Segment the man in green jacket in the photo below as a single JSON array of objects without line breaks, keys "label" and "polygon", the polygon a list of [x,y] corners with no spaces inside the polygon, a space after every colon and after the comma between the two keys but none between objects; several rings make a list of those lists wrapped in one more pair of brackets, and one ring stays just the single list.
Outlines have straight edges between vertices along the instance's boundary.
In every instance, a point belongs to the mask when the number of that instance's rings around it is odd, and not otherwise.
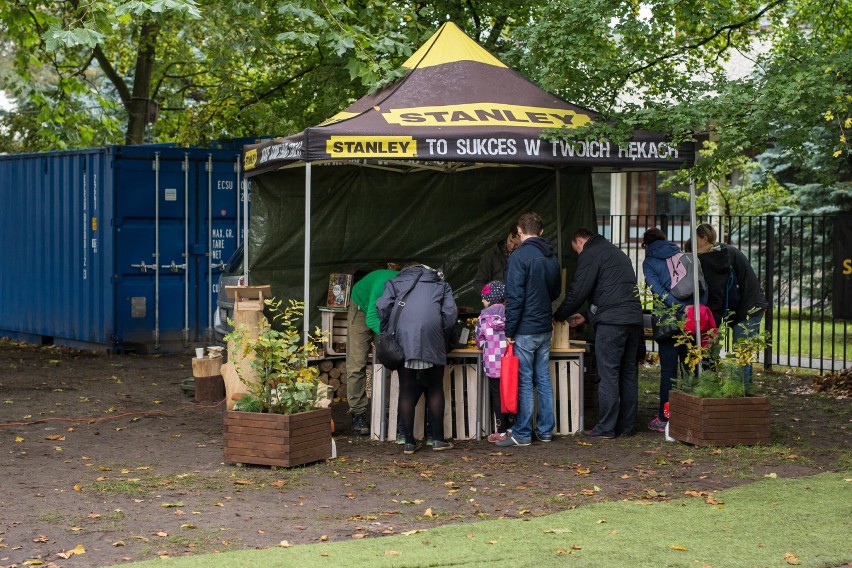
[{"label": "man in green jacket", "polygon": [[371,345],[380,333],[380,320],[376,308],[376,300],[383,294],[386,282],[399,274],[399,270],[381,269],[370,272],[353,285],[351,292],[351,300],[348,310],[348,325],[346,358],[347,380],[347,396],[352,417],[352,430],[359,435],[368,435],[370,431],[367,412],[368,400],[366,389],[366,366]]}]

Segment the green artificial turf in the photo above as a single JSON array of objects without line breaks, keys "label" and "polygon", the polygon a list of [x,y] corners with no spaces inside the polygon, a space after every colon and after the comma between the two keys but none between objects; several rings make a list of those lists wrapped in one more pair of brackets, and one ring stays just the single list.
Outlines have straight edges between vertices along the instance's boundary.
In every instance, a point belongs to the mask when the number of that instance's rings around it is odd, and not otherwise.
[{"label": "green artificial turf", "polygon": [[852,560],[852,471],[792,479],[770,479],[713,494],[711,504],[706,497],[686,497],[667,502],[624,501],[598,504],[528,520],[507,520],[444,526],[408,535],[176,558],[135,563],[134,567],[284,566],[339,567],[512,566],[655,567],[787,567],[794,565],[813,567],[835,567]]}]

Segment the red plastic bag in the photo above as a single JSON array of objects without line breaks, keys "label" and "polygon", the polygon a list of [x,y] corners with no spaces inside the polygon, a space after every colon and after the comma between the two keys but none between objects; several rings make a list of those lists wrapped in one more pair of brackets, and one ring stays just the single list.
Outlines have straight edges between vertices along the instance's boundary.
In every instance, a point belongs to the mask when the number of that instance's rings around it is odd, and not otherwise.
[{"label": "red plastic bag", "polygon": [[501,360],[500,384],[501,410],[504,413],[517,413],[518,391],[518,382],[519,360],[514,354],[513,344],[509,343]]}]

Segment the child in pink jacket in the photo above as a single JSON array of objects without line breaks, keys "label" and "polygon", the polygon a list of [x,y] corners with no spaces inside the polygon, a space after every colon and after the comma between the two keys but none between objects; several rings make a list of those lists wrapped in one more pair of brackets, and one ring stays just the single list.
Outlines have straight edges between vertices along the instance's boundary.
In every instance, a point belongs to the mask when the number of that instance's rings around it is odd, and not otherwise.
[{"label": "child in pink jacket", "polygon": [[488,442],[496,442],[506,439],[514,416],[501,412],[500,381],[501,359],[507,346],[505,331],[505,308],[504,304],[505,292],[505,285],[502,281],[496,280],[490,282],[484,286],[481,292],[482,302],[485,308],[481,313],[478,319],[476,329],[476,345],[482,352],[483,367],[488,380],[491,405],[494,416],[497,430],[488,436]]}]

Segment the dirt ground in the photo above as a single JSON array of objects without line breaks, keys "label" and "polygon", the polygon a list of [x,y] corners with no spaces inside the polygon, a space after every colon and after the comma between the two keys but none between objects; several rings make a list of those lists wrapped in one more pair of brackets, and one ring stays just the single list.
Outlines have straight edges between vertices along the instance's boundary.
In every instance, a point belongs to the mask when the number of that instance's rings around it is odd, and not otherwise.
[{"label": "dirt ground", "polygon": [[[616,500],[663,500],[682,497],[687,490],[708,493],[769,476],[792,477],[852,468],[852,399],[810,391],[811,375],[762,374],[756,381],[773,402],[773,445],[764,447],[711,449],[664,442],[662,435],[644,429],[655,408],[654,366],[643,371],[638,436],[609,440],[562,437],[552,443],[501,451],[488,442],[460,442],[453,451],[403,455],[400,446],[349,435],[345,403],[334,405],[339,459],[289,470],[225,465],[222,450],[222,406],[199,405],[184,397],[179,384],[191,375],[190,356],[105,356],[51,347],[34,347],[0,339],[0,438],[4,454],[0,463],[0,566],[103,566],[153,558],[275,546],[285,540],[292,544],[370,538],[444,524],[544,515],[597,502]],[[587,424],[594,420],[594,411],[587,411]]]}]

